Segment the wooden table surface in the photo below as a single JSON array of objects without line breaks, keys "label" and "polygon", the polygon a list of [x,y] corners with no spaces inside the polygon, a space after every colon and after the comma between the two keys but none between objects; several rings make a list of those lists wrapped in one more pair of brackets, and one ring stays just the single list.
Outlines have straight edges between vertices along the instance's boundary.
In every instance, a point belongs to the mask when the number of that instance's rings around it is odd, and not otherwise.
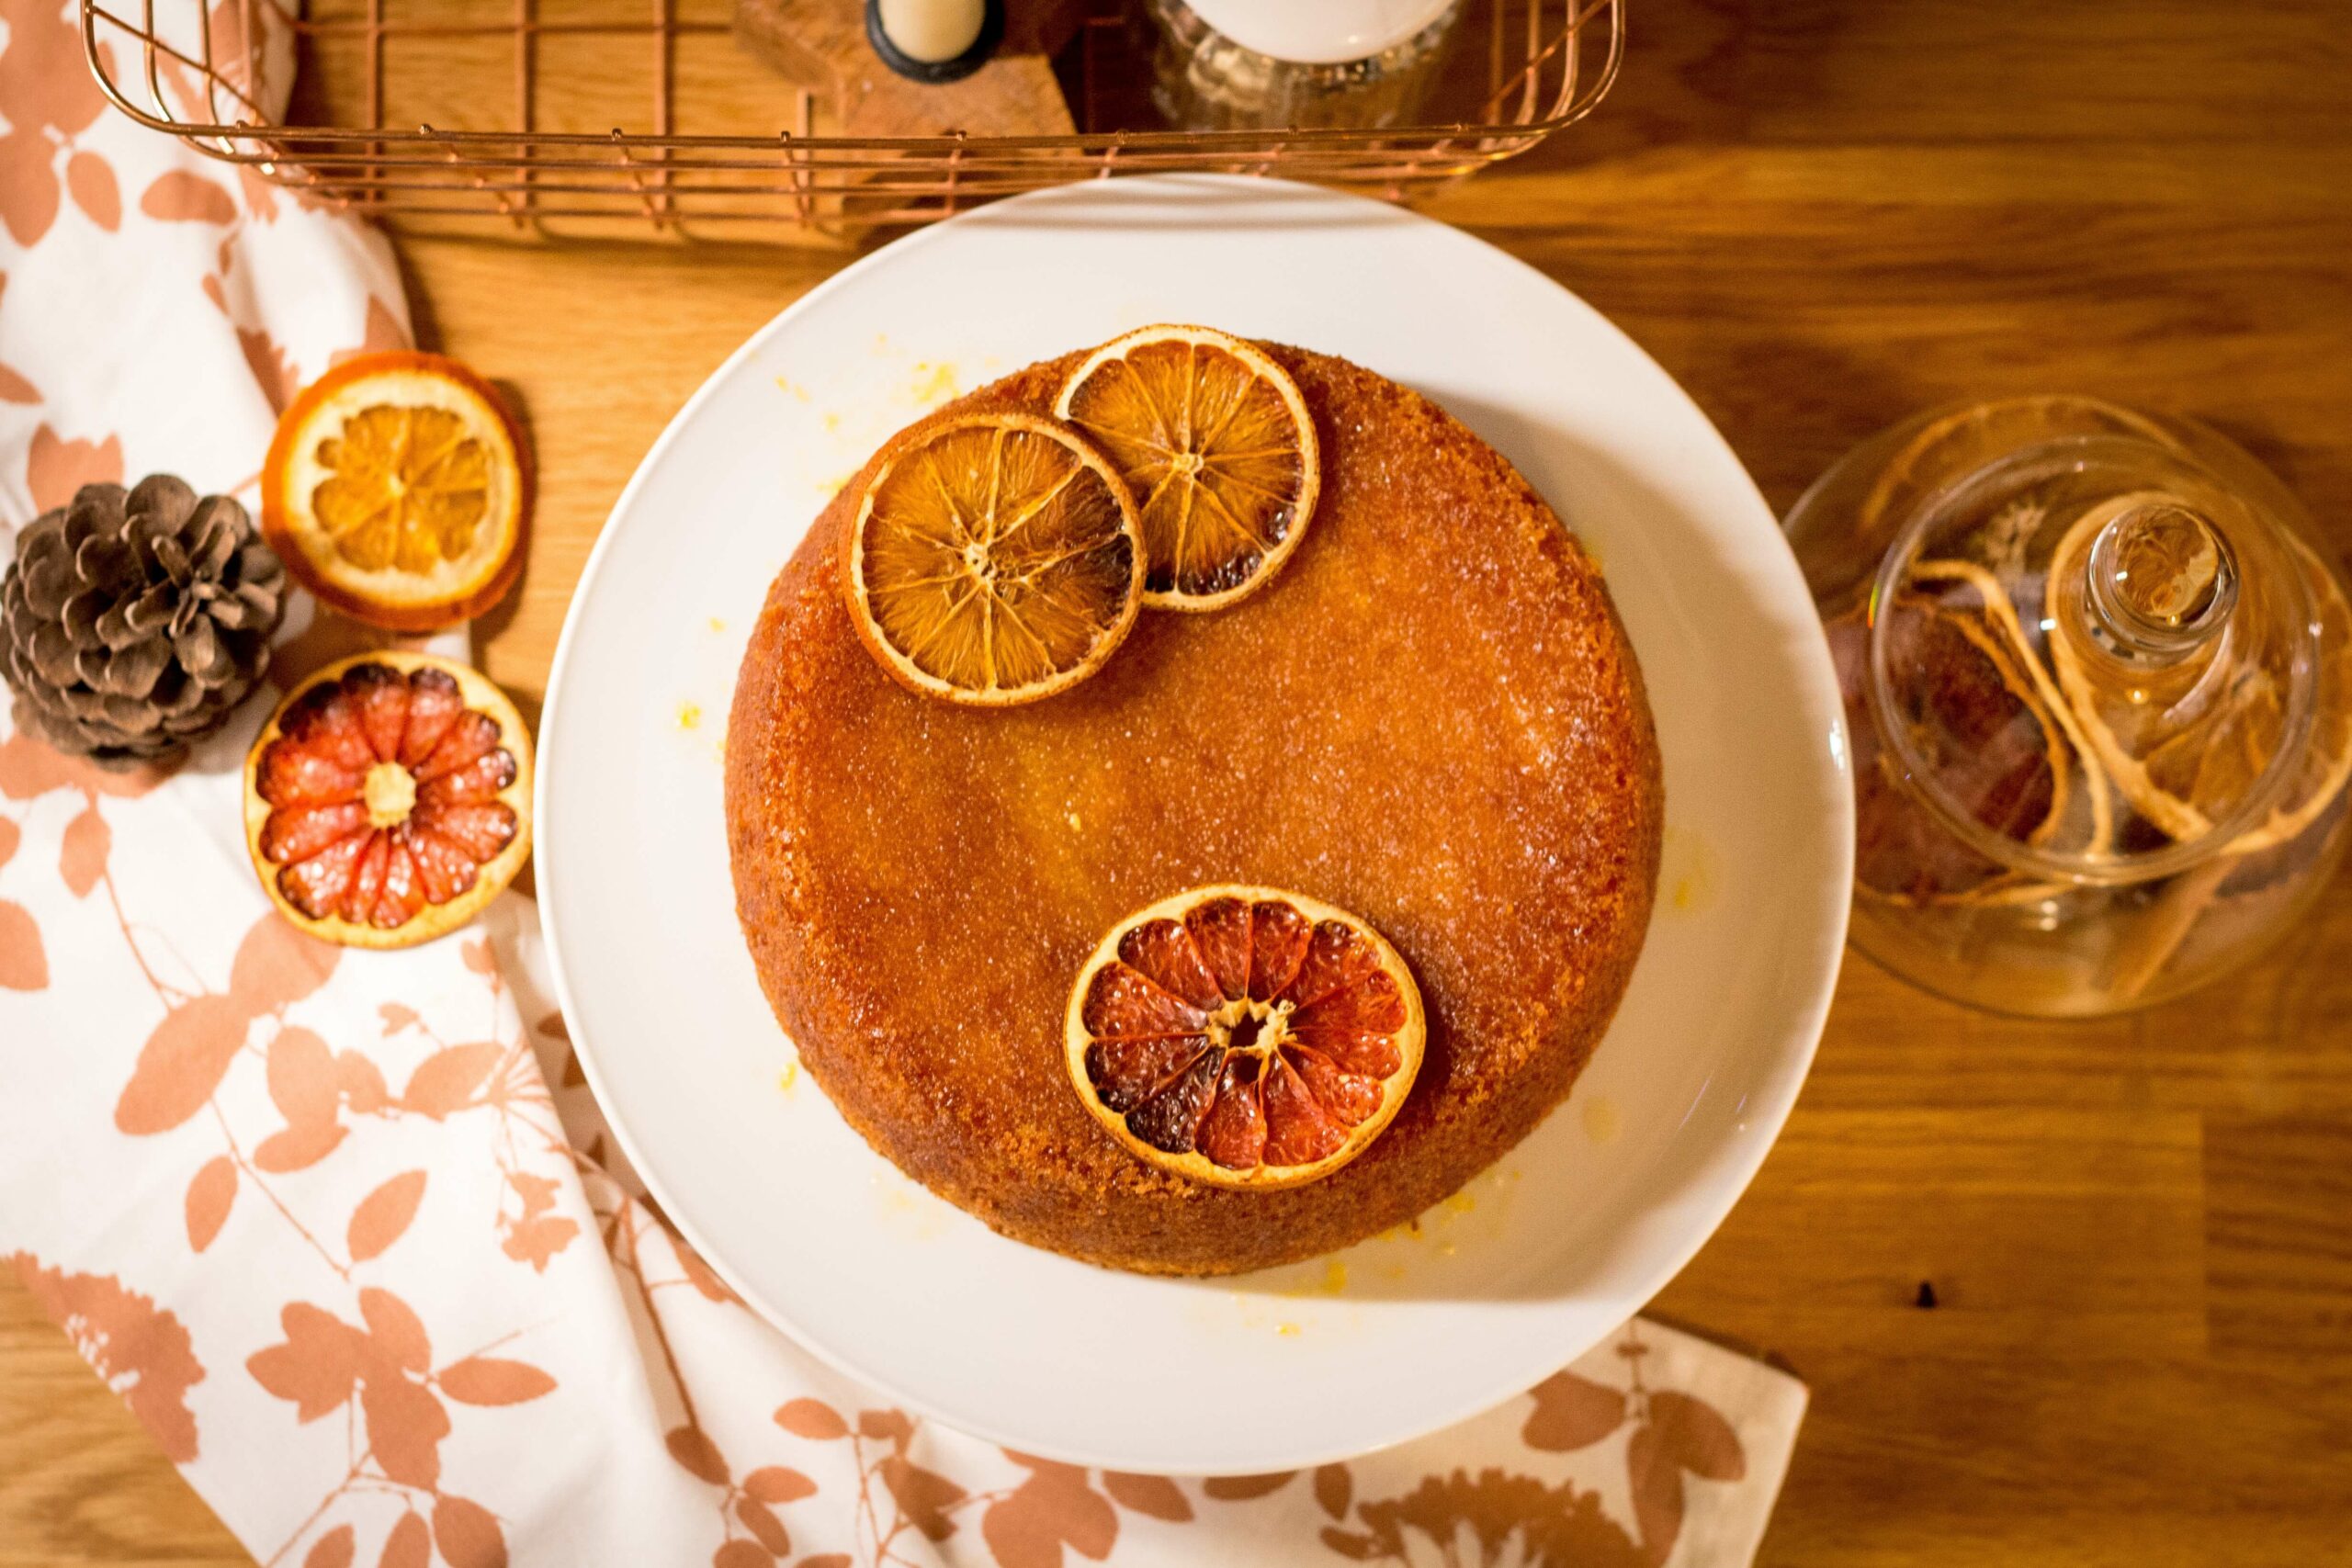
[{"label": "wooden table surface", "polygon": [[[1926,998],[1854,957],[1804,1100],[1750,1193],[1656,1310],[1779,1353],[1813,1385],[1814,1403],[1763,1559],[1790,1564],[2352,1562],[2352,874],[2279,952],[2206,994],[2132,1018],[2064,1027],[1989,1019]],[[1621,323],[1692,392],[1781,508],[1848,445],[1918,405],[1962,397],[2072,389],[2203,416],[2242,439],[2307,499],[2340,549],[2352,548],[2352,13],[2340,4],[1929,0],[1637,0],[1626,76],[1594,120],[1540,153],[1447,193],[1432,210],[1532,261]],[[540,693],[567,599],[607,508],[671,412],[743,337],[845,259],[819,252],[615,244],[542,249],[480,238],[402,240],[422,336],[520,389],[543,479],[528,576],[485,627],[489,671],[522,695]],[[19,1291],[0,1285],[0,1564],[243,1562],[246,1558]],[[501,90],[504,67],[483,61],[449,90]]]}]

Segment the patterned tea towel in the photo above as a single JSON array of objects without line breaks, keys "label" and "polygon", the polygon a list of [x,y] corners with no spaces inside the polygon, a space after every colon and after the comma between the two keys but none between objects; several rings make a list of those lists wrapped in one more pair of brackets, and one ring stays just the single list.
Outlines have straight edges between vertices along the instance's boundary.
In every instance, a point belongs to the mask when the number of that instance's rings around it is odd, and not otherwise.
[{"label": "patterned tea towel", "polygon": [[[1184,1480],[1088,1471],[1006,1450],[933,1426],[842,1381],[752,1314],[672,1233],[611,1151],[542,979],[534,905],[510,895],[473,930],[406,953],[339,952],[299,935],[273,915],[246,862],[238,821],[239,762],[275,689],[169,775],[101,773],[0,724],[0,1252],[257,1561],[300,1565],[714,1564],[716,1568],[1353,1562],[1738,1565],[1752,1559],[1788,1461],[1806,1393],[1781,1371],[1644,1321],[1523,1396],[1446,1433],[1313,1473]],[[0,535],[69,500],[78,486],[166,470],[247,501],[279,406],[342,354],[407,342],[407,310],[384,238],[111,112],[85,71],[73,0],[0,0]],[[215,57],[234,58],[241,14],[272,29],[259,99],[281,102],[291,52],[271,6],[217,0]],[[281,683],[345,649],[347,638],[298,602],[272,677]],[[192,99],[197,84],[163,55],[161,90]],[[196,28],[192,0],[157,8]]]}]

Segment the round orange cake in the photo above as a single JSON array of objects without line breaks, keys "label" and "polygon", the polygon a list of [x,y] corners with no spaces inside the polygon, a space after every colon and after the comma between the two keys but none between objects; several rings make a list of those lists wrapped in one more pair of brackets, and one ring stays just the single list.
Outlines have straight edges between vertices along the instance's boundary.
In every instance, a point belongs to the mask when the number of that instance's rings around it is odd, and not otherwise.
[{"label": "round orange cake", "polygon": [[[853,1125],[907,1174],[1012,1237],[1105,1265],[1151,1272],[1216,1274],[1280,1264],[1344,1246],[1408,1220],[1494,1162],[1565,1099],[1616,1009],[1641,947],[1656,884],[1663,799],[1657,742],[1637,668],[1597,566],[1503,457],[1426,399],[1342,360],[1272,347],[1303,391],[1322,446],[1323,491],[1302,545],[1268,586],[1230,609],[1196,615],[1148,610],[1102,670],[1069,692],[1015,709],[962,708],[902,689],[861,646],[842,591],[842,540],[867,475],[845,486],[775,581],[742,664],[728,733],[726,804],[739,915],[766,994],[810,1073]],[[1393,942],[1416,976],[1427,1010],[1426,1056],[1396,1121],[1362,1156],[1321,1181],[1277,1191],[1200,1184],[1143,1164],[1092,1120],[1064,1073],[1063,1015],[1072,980],[1108,929],[1142,905],[1211,882],[1289,887],[1363,916]],[[1046,414],[1074,356],[1020,371],[930,417],[1003,408]]]}]

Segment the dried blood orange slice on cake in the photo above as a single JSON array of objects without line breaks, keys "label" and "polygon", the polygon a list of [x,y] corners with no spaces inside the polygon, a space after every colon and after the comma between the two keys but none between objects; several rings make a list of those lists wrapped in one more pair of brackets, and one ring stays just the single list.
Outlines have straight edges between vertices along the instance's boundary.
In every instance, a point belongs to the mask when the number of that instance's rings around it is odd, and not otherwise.
[{"label": "dried blood orange slice on cake", "polygon": [[504,594],[519,573],[532,485],[528,453],[516,421],[493,389],[456,361],[430,354],[401,352],[355,356],[304,389],[281,417],[263,473],[263,532],[294,575],[322,601],[367,623],[406,633],[435,629],[481,613]]},{"label": "dried blood orange slice on cake", "polygon": [[1173,896],[1126,918],[1108,934],[1076,978],[1066,1016],[1066,1067],[1087,1110],[1130,1151],[1154,1167],[1230,1189],[1275,1189],[1309,1183],[1350,1163],[1386,1128],[1405,1099],[1422,1059],[1426,1027],[1419,992],[1399,954],[1377,931],[1351,913],[1297,894],[1267,887],[1213,886]]},{"label": "dried blood orange slice on cake", "polygon": [[1222,608],[1263,586],[1297,548],[1315,510],[1320,489],[1319,450],[1314,422],[1293,378],[1259,345],[1209,328],[1162,325],[1133,332],[1094,351],[1071,373],[1057,400],[1056,412],[1101,445],[1137,499],[1149,557],[1146,602],[1153,606],[1195,611]]},{"label": "dried blood orange slice on cake", "polygon": [[843,582],[854,623],[867,649],[897,680],[917,692],[963,705],[999,706],[1035,701],[1066,689],[1098,670],[1131,629],[1140,606],[1145,558],[1133,500],[1103,457],[1073,432],[1026,414],[972,414],[919,430],[887,454],[865,489],[848,538]]},{"label": "dried blood orange slice on cake", "polygon": [[384,650],[330,664],[293,691],[264,728],[249,754],[245,773],[245,821],[249,852],[266,889],[283,915],[308,932],[346,945],[383,948],[410,946],[455,930],[511,883],[530,851],[531,743],[520,716],[506,696],[475,670],[430,655]]}]

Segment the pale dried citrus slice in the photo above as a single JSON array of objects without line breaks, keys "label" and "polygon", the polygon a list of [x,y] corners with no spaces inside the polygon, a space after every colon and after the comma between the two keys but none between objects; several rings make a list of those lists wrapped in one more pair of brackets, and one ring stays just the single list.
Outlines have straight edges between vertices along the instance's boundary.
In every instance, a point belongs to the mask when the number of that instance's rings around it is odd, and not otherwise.
[{"label": "pale dried citrus slice", "polygon": [[1159,325],[1133,332],[1094,351],[1070,374],[1057,400],[1056,412],[1099,442],[1137,499],[1148,555],[1145,603],[1168,609],[1213,610],[1233,603],[1265,584],[1296,549],[1314,513],[1320,489],[1320,457],[1314,421],[1293,378],[1256,344],[1204,327]]},{"label": "pale dried citrus slice", "polygon": [[1402,958],[1378,932],[1354,915],[1302,895],[1267,887],[1211,885],[1174,896],[1133,914],[1113,929],[1079,973],[1066,1013],[1066,1065],[1071,1083],[1092,1116],[1141,1160],[1190,1179],[1228,1188],[1272,1190],[1312,1182],[1351,1162],[1385,1129],[1405,1100],[1422,1059],[1426,1029],[1420,995]]},{"label": "pale dried citrus slice", "polygon": [[489,680],[464,665],[422,653],[387,650],[358,655],[324,668],[293,691],[254,742],[245,768],[245,825],[249,852],[272,901],[297,927],[331,942],[359,947],[405,947],[455,930],[511,883],[529,853],[532,755],[528,732],[512,703]]},{"label": "pale dried citrus slice", "polygon": [[2178,443],[2160,426],[2130,411],[2096,400],[2071,395],[2047,395],[1967,405],[1926,420],[1885,463],[1856,512],[1856,531],[1868,536],[1882,526],[1899,524],[1922,500],[1959,478],[2019,448],[2059,438],[2105,434],[2136,435],[2171,451]]},{"label": "pale dried citrus slice", "polygon": [[[2050,561],[2046,606],[2052,666],[2073,713],[2117,788],[2146,819],[2178,842],[2203,838],[2232,805],[2245,798],[2277,754],[2285,728],[2284,695],[2270,671],[2249,665],[2210,714],[2141,750],[2110,722],[2113,710],[2060,602],[2062,586],[2080,572],[2079,558],[2107,523],[2139,498],[2128,495],[2087,513],[2063,537]],[[2319,818],[2352,781],[2352,611],[2336,577],[2298,536],[2283,534],[2312,597],[2313,617],[2320,630],[2313,726],[2295,773],[2266,818],[2228,844],[2233,853],[2250,853],[2288,842]]]},{"label": "pale dried citrus slice", "polygon": [[519,573],[532,491],[531,464],[518,424],[493,389],[458,363],[429,353],[394,352],[355,355],[304,389],[281,417],[262,476],[264,533],[297,580],[329,605],[373,625],[405,633],[435,629],[478,615],[504,595]]},{"label": "pale dried citrus slice", "polygon": [[1093,673],[1129,633],[1140,607],[1145,559],[1133,499],[1101,454],[1070,430],[1023,413],[969,414],[920,429],[885,456],[864,491],[847,539],[844,588],[858,635],[888,672],[914,691],[963,705],[1008,705],[1048,697]]}]

